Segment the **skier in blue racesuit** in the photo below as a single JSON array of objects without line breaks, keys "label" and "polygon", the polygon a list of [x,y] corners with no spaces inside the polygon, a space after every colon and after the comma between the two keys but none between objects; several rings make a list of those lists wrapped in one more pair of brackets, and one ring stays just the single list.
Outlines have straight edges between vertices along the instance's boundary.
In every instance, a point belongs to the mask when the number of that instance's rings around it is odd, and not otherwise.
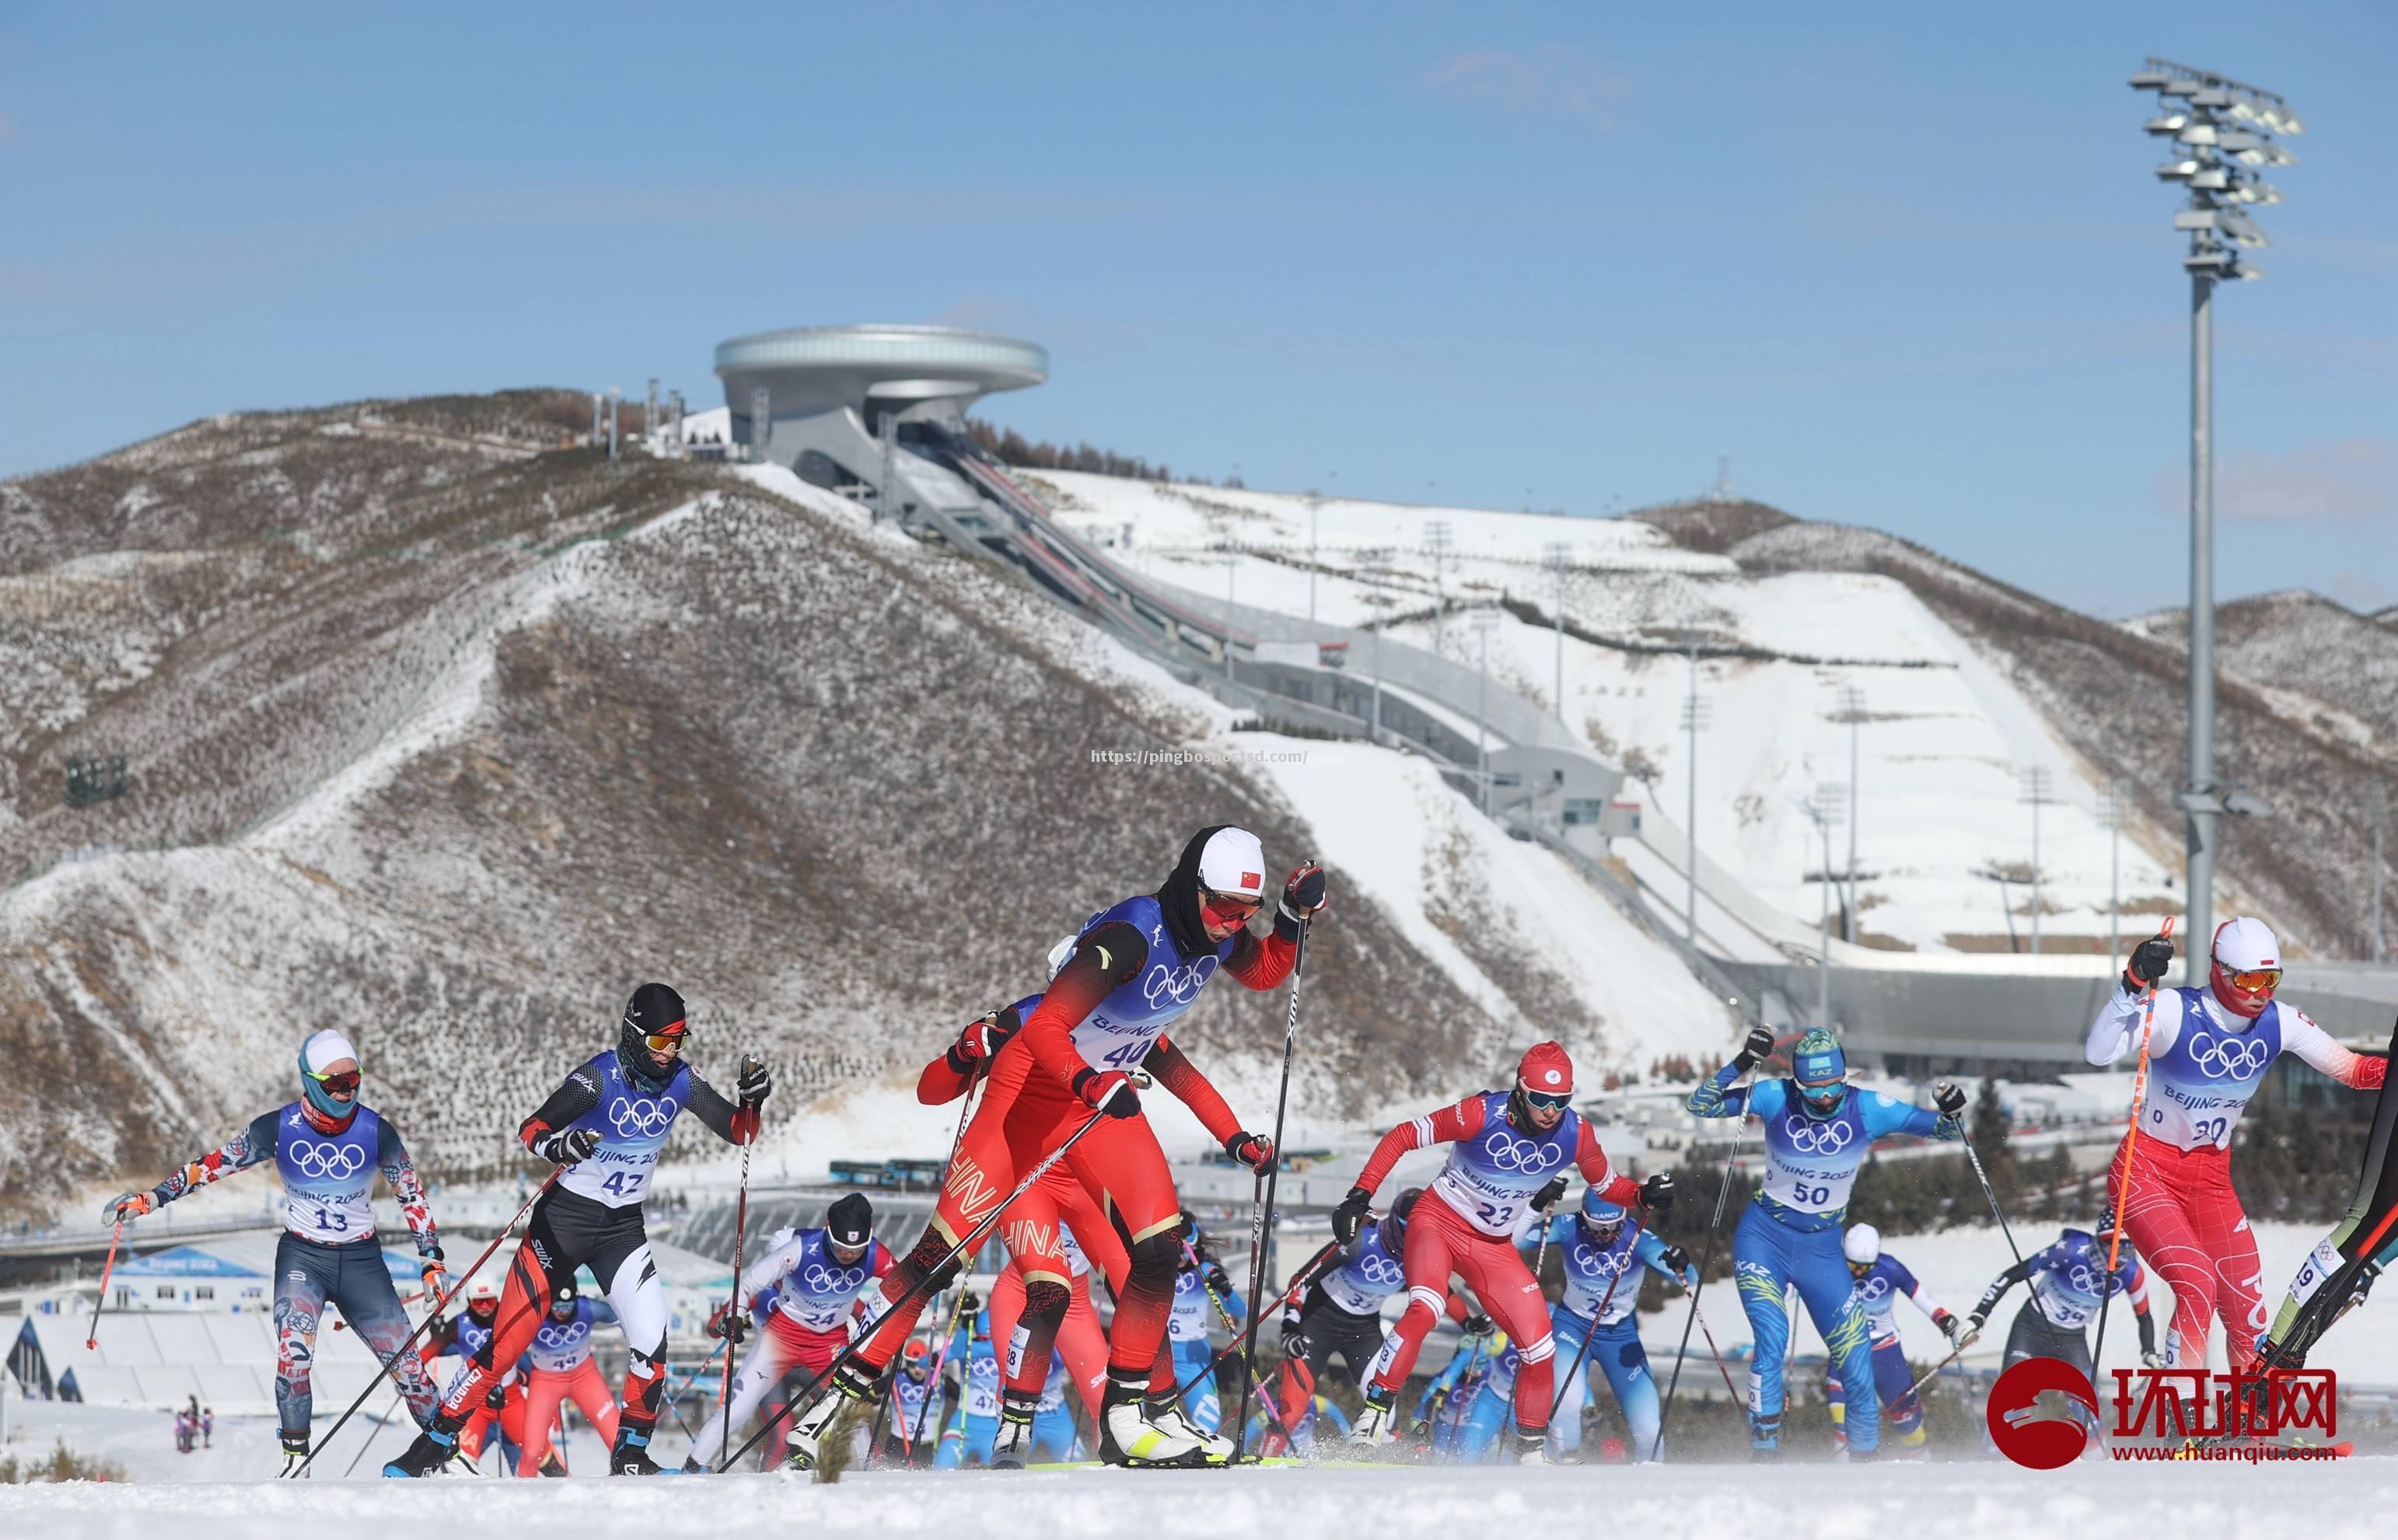
[{"label": "skier in blue racesuit", "polygon": [[1549,1428],[1559,1453],[1569,1454],[1579,1450],[1583,1404],[1592,1370],[1603,1375],[1625,1417],[1635,1461],[1661,1460],[1659,1396],[1639,1334],[1636,1312],[1640,1281],[1634,1269],[1642,1265],[1685,1289],[1696,1287],[1698,1271],[1682,1250],[1631,1222],[1630,1211],[1586,1188],[1578,1213],[1558,1216],[1548,1223],[1549,1243],[1559,1252],[1566,1290],[1551,1310],[1560,1363],[1570,1368],[1589,1338],[1586,1373],[1563,1386],[1563,1398]]},{"label": "skier in blue racesuit", "polygon": [[941,1439],[935,1463],[937,1468],[959,1468],[967,1464],[988,1466],[997,1433],[1000,1406],[1000,1369],[988,1310],[977,1307],[971,1311],[971,1319],[960,1319],[949,1350],[950,1367],[960,1377],[961,1390],[958,1407]]},{"label": "skier in blue racesuit", "polygon": [[1513,1350],[1508,1339],[1485,1316],[1469,1314],[1461,1324],[1461,1339],[1448,1364],[1428,1384],[1414,1409],[1413,1422],[1426,1430],[1430,1451],[1436,1455],[1455,1455],[1471,1406],[1493,1369],[1496,1359]]},{"label": "skier in blue racesuit", "polygon": [[1759,1025],[1730,1064],[1698,1083],[1686,1108],[1699,1118],[1757,1117],[1763,1126],[1767,1170],[1760,1189],[1739,1221],[1732,1246],[1735,1279],[1755,1345],[1748,1392],[1753,1459],[1777,1460],[1790,1323],[1785,1308],[1785,1286],[1795,1283],[1846,1390],[1852,1460],[1872,1459],[1879,1447],[1879,1402],[1874,1392],[1867,1317],[1854,1301],[1839,1228],[1855,1179],[1874,1140],[1895,1133],[1943,1139],[1960,1138],[1965,1096],[1946,1081],[1935,1091],[1936,1113],[1847,1085],[1845,1057],[1836,1038],[1820,1029],[1806,1032],[1792,1051],[1793,1076],[1734,1090],[1734,1083],[1772,1051],[1772,1033]]},{"label": "skier in blue racesuit", "polygon": [[1051,1364],[1031,1427],[1034,1462],[1059,1462],[1074,1460],[1079,1437],[1070,1393],[1076,1387],[1062,1354],[1053,1348]]},{"label": "skier in blue racesuit", "polygon": [[1209,1435],[1218,1431],[1221,1418],[1218,1383],[1212,1373],[1203,1373],[1214,1360],[1214,1349],[1209,1334],[1218,1310],[1225,1310],[1236,1323],[1246,1317],[1246,1306],[1221,1265],[1208,1252],[1206,1238],[1187,1208],[1182,1214],[1185,1232],[1172,1295],[1167,1332],[1178,1383],[1191,1386],[1183,1399],[1190,1419]]},{"label": "skier in blue racesuit", "polygon": [[[1926,1315],[1954,1346],[1963,1330],[1956,1317],[1936,1303],[1923,1285],[1899,1259],[1882,1250],[1878,1228],[1862,1224],[1849,1226],[1842,1247],[1854,1284],[1855,1301],[1866,1313],[1877,1398],[1895,1434],[1898,1449],[1911,1453],[1923,1451],[1926,1441],[1923,1403],[1914,1388],[1915,1374],[1900,1341],[1895,1318],[1895,1304],[1903,1297]],[[1846,1390],[1835,1366],[1826,1389],[1838,1442],[1847,1448]]]}]

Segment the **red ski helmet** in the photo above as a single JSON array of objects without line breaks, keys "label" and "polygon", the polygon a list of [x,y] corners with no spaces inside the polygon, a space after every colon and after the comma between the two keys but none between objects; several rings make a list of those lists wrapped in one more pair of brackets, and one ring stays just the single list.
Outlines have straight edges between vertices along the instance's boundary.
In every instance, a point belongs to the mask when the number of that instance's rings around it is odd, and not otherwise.
[{"label": "red ski helmet", "polygon": [[2211,950],[2210,985],[2215,996],[2226,1010],[2244,1018],[2257,1018],[2272,1000],[2282,975],[2277,940],[2268,926],[2255,917],[2242,917],[2222,922],[2216,931]]},{"label": "red ski helmet", "polygon": [[1569,1098],[1573,1091],[1573,1072],[1570,1058],[1562,1045],[1555,1041],[1544,1041],[1528,1049],[1519,1063],[1516,1083],[1517,1089],[1530,1095],[1555,1101]]}]

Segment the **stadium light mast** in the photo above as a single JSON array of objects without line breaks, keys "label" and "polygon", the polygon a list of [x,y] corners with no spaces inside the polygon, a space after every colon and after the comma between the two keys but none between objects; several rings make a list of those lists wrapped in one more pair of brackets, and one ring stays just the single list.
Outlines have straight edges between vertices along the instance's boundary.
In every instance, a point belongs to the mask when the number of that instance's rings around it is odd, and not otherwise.
[{"label": "stadium light mast", "polygon": [[2282,192],[2255,174],[2256,168],[2292,165],[2296,158],[2274,139],[2303,133],[2303,125],[2283,99],[2272,92],[2168,60],[2149,57],[2127,83],[2134,88],[2157,92],[2159,112],[2143,125],[2145,131],[2169,142],[2171,158],[2155,171],[2158,179],[2188,187],[2188,203],[2174,217],[2174,228],[2189,232],[2190,247],[2182,262],[2191,280],[2190,576],[2188,775],[2174,802],[2185,810],[2189,946],[2212,944],[2212,893],[2218,816],[2244,810],[2216,780],[2214,758],[2214,679],[2212,426],[2212,294],[2217,282],[2260,278],[2262,271],[2243,263],[2234,248],[2260,248],[2270,242],[2245,210],[2283,201]]},{"label": "stadium light mast", "polygon": [[1434,623],[1435,654],[1442,654],[1445,631],[1445,568],[1447,556],[1454,549],[1453,529],[1448,520],[1431,520],[1425,525],[1425,544],[1434,561],[1435,595]]},{"label": "stadium light mast", "polygon": [[1556,710],[1560,724],[1566,723],[1566,701],[1563,683],[1563,629],[1566,577],[1570,564],[1572,548],[1565,542],[1550,542],[1544,547],[1543,557],[1556,581],[1554,613],[1554,657]]}]

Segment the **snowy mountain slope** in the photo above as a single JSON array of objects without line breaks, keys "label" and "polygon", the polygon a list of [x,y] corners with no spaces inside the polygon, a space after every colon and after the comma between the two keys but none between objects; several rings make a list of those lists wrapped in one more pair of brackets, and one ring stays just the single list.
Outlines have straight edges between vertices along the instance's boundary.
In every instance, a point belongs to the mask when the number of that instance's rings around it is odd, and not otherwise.
[{"label": "snowy mountain slope", "polygon": [[[719,1078],[753,1045],[777,1063],[786,1109],[765,1158],[822,1148],[804,1109],[816,1097],[835,1130],[897,1128],[889,1091],[972,1013],[1036,986],[1047,947],[1100,905],[1159,882],[1190,828],[1235,818],[1259,830],[1276,862],[1324,853],[1338,904],[1312,943],[1297,1110],[1338,1121],[1487,1078],[1534,1033],[1575,1030],[1582,1003],[1553,969],[1460,968],[1410,883],[1394,908],[1300,807],[1339,808],[1358,772],[1286,783],[1234,751],[1323,747],[1230,730],[1230,715],[1002,575],[869,524],[862,511],[776,472],[603,460],[581,450],[463,461],[438,418],[415,439],[329,433],[353,418],[339,409],[170,435],[172,451],[203,467],[274,446],[315,468],[288,492],[299,522],[268,526],[236,489],[173,526],[204,583],[131,593],[162,641],[137,679],[61,697],[54,724],[20,743],[7,847],[25,876],[0,896],[0,1034],[20,1073],[0,1084],[0,1205],[20,1218],[156,1174],[290,1092],[291,1043],[310,1025],[344,1025],[365,1050],[370,1090],[431,1171],[455,1178],[510,1165],[514,1124],[572,1064],[606,1045],[623,996],[646,975],[678,981],[698,1014],[697,1065]],[[161,475],[159,449],[7,488],[15,505],[45,510],[30,583],[79,582],[138,559],[74,543],[130,536],[111,521],[126,477]],[[1279,1059],[1283,998],[1213,990],[1177,1032],[1262,1119]],[[1466,838],[1441,873],[1451,906],[1506,897],[1494,934],[1525,912],[1521,850]],[[132,747],[135,792],[121,802],[71,811],[27,789],[56,785],[58,754]],[[1646,1038],[1684,1029],[1680,998],[1596,995],[1606,1051],[1647,1057]],[[106,638],[114,610],[12,611],[0,648],[10,658]],[[952,1111],[929,1108],[885,1153],[936,1154]],[[370,447],[377,474],[349,477],[322,445]],[[131,848],[53,865],[58,849],[96,843]],[[1175,763],[1102,764],[1101,747]],[[1677,972],[1661,950],[1626,971]]]},{"label": "snowy mountain slope", "polygon": [[[2364,745],[2398,743],[2398,632],[2310,591],[2283,591],[2217,606],[2216,644],[2219,668],[2263,694],[2302,698],[2283,706],[2284,713],[2310,719],[2320,730]],[[2186,654],[2188,644],[2188,611],[2168,609],[2128,622],[2124,629]]]},{"label": "snowy mountain slope", "polygon": [[[1751,537],[1731,552],[1744,566],[1760,572],[1844,570],[1872,573],[1904,584],[1997,667],[2096,775],[2122,775],[2139,806],[2141,842],[2177,867],[2179,819],[2169,799],[2185,772],[2182,716],[2188,668],[2180,649],[2070,611],[1879,532],[1832,525],[1797,524]],[[2344,704],[2260,690],[2235,672],[2225,672],[2217,687],[2217,773],[2264,795],[2277,809],[2272,818],[2225,820],[2216,912],[2244,910],[2267,917],[2292,952],[2337,957],[2364,955],[2371,845],[2360,793],[2370,779],[2398,771],[2398,741],[2383,730],[2360,743],[2346,718],[2363,716]]]},{"label": "snowy mountain slope", "polygon": [[[2098,780],[2085,757],[2056,731],[2030,696],[1904,583],[1879,574],[1830,569],[1747,574],[1730,556],[1676,547],[1664,529],[1637,520],[1596,520],[1325,501],[1318,512],[1314,610],[1325,621],[1357,625],[1385,614],[1389,636],[1476,665],[1480,644],[1461,608],[1505,603],[1489,644],[1493,676],[1527,698],[1555,709],[1561,653],[1566,722],[1589,746],[1647,783],[1643,796],[1677,823],[1689,819],[1688,745],[1679,722],[1690,673],[1675,648],[1685,627],[1701,633],[1699,688],[1712,714],[1697,747],[1701,850],[1803,926],[1815,924],[1823,855],[1812,823],[1795,804],[1825,782],[1850,781],[1850,729],[1840,716],[1840,686],[1865,691],[1865,718],[1857,730],[1861,930],[1879,944],[1931,950],[2006,948],[2010,913],[2028,945],[2030,892],[1987,874],[2029,877],[2033,820],[2017,799],[2024,769],[2044,769],[2057,804],[2042,810],[2043,935],[2061,949],[2107,944],[2110,841],[2097,823]],[[1309,613],[1309,503],[1301,497],[1205,488],[1162,488],[1076,473],[1033,476],[1072,523],[1144,573],[1204,596],[1230,594],[1239,603]],[[2166,833],[2150,826],[2122,844],[2125,927],[2153,926],[2168,884]],[[1704,526],[1705,542],[1816,529],[1749,504],[1747,514]],[[1448,613],[1438,626],[1431,520],[1448,523],[1454,546],[1437,566]],[[1560,580],[1542,562],[1552,543],[1566,546],[1562,642],[1555,632]],[[1663,892],[1680,883],[1655,857],[1635,852],[1634,865]],[[1848,833],[1835,832],[1834,869],[1847,868]],[[1348,666],[1370,671],[1369,646]]]}]

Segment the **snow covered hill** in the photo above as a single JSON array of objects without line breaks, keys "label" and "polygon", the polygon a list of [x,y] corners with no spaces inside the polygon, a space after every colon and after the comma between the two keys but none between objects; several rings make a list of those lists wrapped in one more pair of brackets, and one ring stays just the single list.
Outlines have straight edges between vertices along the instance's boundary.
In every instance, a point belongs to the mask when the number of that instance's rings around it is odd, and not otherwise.
[{"label": "snow covered hill", "polygon": [[[1849,570],[1750,571],[1733,556],[1683,547],[1650,523],[1388,505],[1206,488],[1173,488],[1053,471],[1030,479],[1050,489],[1065,518],[1145,574],[1205,594],[1354,626],[1383,620],[1385,636],[1476,667],[1482,654],[1467,611],[1496,608],[1489,663],[1496,680],[1554,711],[1590,747],[1641,779],[1649,804],[1685,828],[1691,816],[1690,744],[1680,727],[1691,666],[1676,649],[1688,631],[1701,641],[1697,686],[1710,716],[1697,741],[1696,815],[1702,850],[1803,925],[1816,921],[1825,853],[1800,804],[1826,782],[1851,782],[1851,736],[1841,690],[1863,692],[1856,745],[1858,903],[1864,940],[1926,951],[2007,949],[2011,925],[2029,945],[2033,811],[2019,801],[2027,770],[2040,769],[2055,801],[2041,814],[2041,929],[2050,950],[2106,946],[2111,841],[2098,821],[2101,776],[1994,662],[1895,578]],[[2167,833],[2147,824],[2121,847],[2124,928],[2153,927],[2170,905]],[[1812,528],[1760,509],[1698,527],[1705,546]],[[1679,883],[1655,858],[1630,850],[1635,869],[1664,891]],[[1833,869],[1848,868],[1848,830],[1836,833]],[[1741,937],[1710,930],[1714,943],[1738,954]],[[1450,545],[1436,554],[1435,529],[1445,523]],[[1563,550],[1563,574],[1545,561],[1552,547]]]},{"label": "snow covered hill", "polygon": [[[872,525],[862,510],[778,472],[600,457],[554,444],[556,399],[534,395],[222,419],[66,472],[1,485],[12,532],[0,582],[47,599],[0,611],[0,676],[25,690],[7,713],[0,1004],[17,1072],[0,1085],[0,1212],[27,1218],[157,1175],[290,1091],[292,1045],[306,1027],[343,1024],[365,1049],[370,1090],[433,1171],[461,1177],[506,1166],[516,1122],[572,1064],[608,1044],[625,994],[648,975],[679,982],[698,1012],[697,1065],[719,1078],[752,1044],[778,1064],[788,1101],[765,1154],[938,1155],[952,1110],[914,1108],[896,1084],[966,1017],[1038,985],[1040,958],[1096,907],[1159,882],[1191,828],[1233,818],[1258,828],[1276,862],[1319,854],[1332,869],[1335,905],[1311,946],[1298,1109],[1316,1121],[1365,1118],[1491,1079],[1521,1044],[1558,1032],[1600,1065],[1722,1047],[1733,1024],[1704,991],[1547,854],[1494,838],[1454,795],[1394,757],[1234,731],[1230,714],[987,568]],[[1280,1053],[1283,1000],[1220,987],[1177,1031],[1262,1120]],[[131,796],[81,810],[57,800],[65,757],[113,753],[131,760]]]}]

